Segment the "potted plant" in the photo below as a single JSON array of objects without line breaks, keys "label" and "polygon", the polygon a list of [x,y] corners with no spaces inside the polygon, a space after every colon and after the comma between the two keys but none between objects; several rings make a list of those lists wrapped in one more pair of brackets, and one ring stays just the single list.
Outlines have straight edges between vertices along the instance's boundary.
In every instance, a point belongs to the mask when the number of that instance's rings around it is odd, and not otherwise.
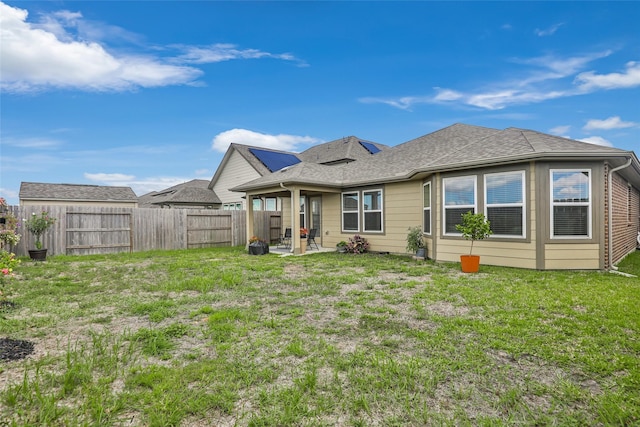
[{"label": "potted plant", "polygon": [[309,232],[308,228],[302,227],[300,229],[300,253],[303,254],[306,252],[307,244],[308,244],[307,239]]},{"label": "potted plant", "polygon": [[41,236],[56,222],[56,219],[50,216],[48,212],[42,211],[40,215],[32,212],[32,216],[24,221],[24,225],[27,230],[35,236],[35,250],[29,250],[30,257],[34,260],[45,260],[47,249],[42,248]]},{"label": "potted plant", "polygon": [[269,253],[269,247],[266,241],[261,239],[256,236],[252,236],[249,240],[249,254],[254,255],[263,255]]},{"label": "potted plant", "polygon": [[347,242],[343,240],[343,241],[338,242],[336,245],[337,251],[341,253],[346,253],[347,249]]},{"label": "potted plant", "polygon": [[490,223],[482,213],[473,213],[473,211],[469,211],[462,216],[463,222],[460,224],[456,225],[456,229],[461,232],[463,237],[467,240],[471,240],[470,255],[460,255],[462,271],[468,273],[479,271],[480,256],[472,255],[473,243],[477,240],[482,240],[488,237],[492,234],[490,227]]},{"label": "potted plant", "polygon": [[417,258],[426,258],[426,247],[425,243],[423,239],[423,234],[422,230],[420,226],[416,226],[408,229],[409,231],[406,238],[407,242],[407,246],[406,248],[408,252],[413,252]]}]

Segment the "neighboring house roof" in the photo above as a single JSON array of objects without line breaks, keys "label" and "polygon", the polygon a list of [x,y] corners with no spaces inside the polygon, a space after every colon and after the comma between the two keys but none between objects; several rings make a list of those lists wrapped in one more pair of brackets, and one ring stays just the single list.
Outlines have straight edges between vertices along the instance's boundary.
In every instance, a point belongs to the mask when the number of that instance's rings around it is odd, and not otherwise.
[{"label": "neighboring house roof", "polygon": [[26,182],[22,182],[20,187],[19,198],[23,200],[37,201],[42,200],[73,201],[97,201],[120,202],[137,202],[137,197],[130,187],[89,185],[73,184],[57,184]]},{"label": "neighboring house roof", "polygon": [[160,191],[148,193],[139,198],[139,207],[150,207],[166,205],[189,205],[200,206],[220,204],[220,200],[216,194],[208,188],[209,182],[208,180],[195,179],[190,181],[176,185]]},{"label": "neighboring house roof", "polygon": [[633,152],[591,144],[523,129],[511,128],[500,130],[462,124],[456,124],[385,150],[373,156],[359,160],[355,166],[351,164],[332,166],[316,165],[312,167],[305,162],[235,187],[233,191],[247,191],[264,188],[282,183],[317,184],[336,187],[354,186],[405,180],[410,179],[417,174],[502,164],[545,158],[579,160],[594,158],[601,159],[605,158],[616,159],[620,165],[629,157],[635,159],[636,168],[640,168],[638,161]]}]

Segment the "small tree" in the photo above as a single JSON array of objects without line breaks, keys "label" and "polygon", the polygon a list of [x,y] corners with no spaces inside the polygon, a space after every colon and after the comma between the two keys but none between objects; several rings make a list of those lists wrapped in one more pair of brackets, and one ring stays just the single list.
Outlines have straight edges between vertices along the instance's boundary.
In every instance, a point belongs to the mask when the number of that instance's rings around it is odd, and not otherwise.
[{"label": "small tree", "polygon": [[35,244],[37,250],[42,249],[41,236],[45,232],[55,223],[56,219],[52,217],[50,217],[48,212],[42,211],[40,215],[33,213],[31,217],[25,220],[24,223],[25,228],[34,235],[35,239]]},{"label": "small tree", "polygon": [[425,244],[423,238],[423,234],[422,230],[420,226],[416,226],[408,229],[406,250],[410,252],[416,253],[420,248],[424,248]]},{"label": "small tree", "polygon": [[482,213],[475,213],[472,211],[468,211],[462,216],[463,222],[460,224],[456,225],[456,229],[460,232],[466,240],[471,240],[470,255],[472,254],[473,244],[475,240],[482,240],[490,236],[492,233],[489,222]]}]

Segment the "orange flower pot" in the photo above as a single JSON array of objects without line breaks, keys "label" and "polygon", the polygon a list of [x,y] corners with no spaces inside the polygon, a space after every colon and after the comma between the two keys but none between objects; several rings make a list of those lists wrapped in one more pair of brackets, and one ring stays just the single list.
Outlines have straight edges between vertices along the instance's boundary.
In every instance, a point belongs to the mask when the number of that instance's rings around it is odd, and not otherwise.
[{"label": "orange flower pot", "polygon": [[479,271],[480,256],[476,255],[460,255],[461,268],[462,272],[469,273],[475,273]]}]

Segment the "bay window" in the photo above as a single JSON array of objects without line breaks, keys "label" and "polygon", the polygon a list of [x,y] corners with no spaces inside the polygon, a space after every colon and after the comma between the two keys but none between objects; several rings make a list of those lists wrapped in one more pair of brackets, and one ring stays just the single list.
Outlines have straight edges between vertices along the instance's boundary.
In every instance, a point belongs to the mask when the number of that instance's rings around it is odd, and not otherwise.
[{"label": "bay window", "polygon": [[516,171],[512,172],[488,174],[484,176],[485,188],[485,215],[489,221],[494,236],[515,237],[525,237],[525,205],[524,201],[525,191],[525,175],[524,171]]},{"label": "bay window", "polygon": [[586,169],[550,169],[551,187],[551,238],[591,238],[591,169]]},{"label": "bay window", "polygon": [[443,225],[444,234],[460,234],[455,226],[462,223],[462,215],[469,211],[477,212],[477,199],[476,194],[477,180],[476,176],[462,176],[464,177],[446,178],[443,179],[444,218]]}]

